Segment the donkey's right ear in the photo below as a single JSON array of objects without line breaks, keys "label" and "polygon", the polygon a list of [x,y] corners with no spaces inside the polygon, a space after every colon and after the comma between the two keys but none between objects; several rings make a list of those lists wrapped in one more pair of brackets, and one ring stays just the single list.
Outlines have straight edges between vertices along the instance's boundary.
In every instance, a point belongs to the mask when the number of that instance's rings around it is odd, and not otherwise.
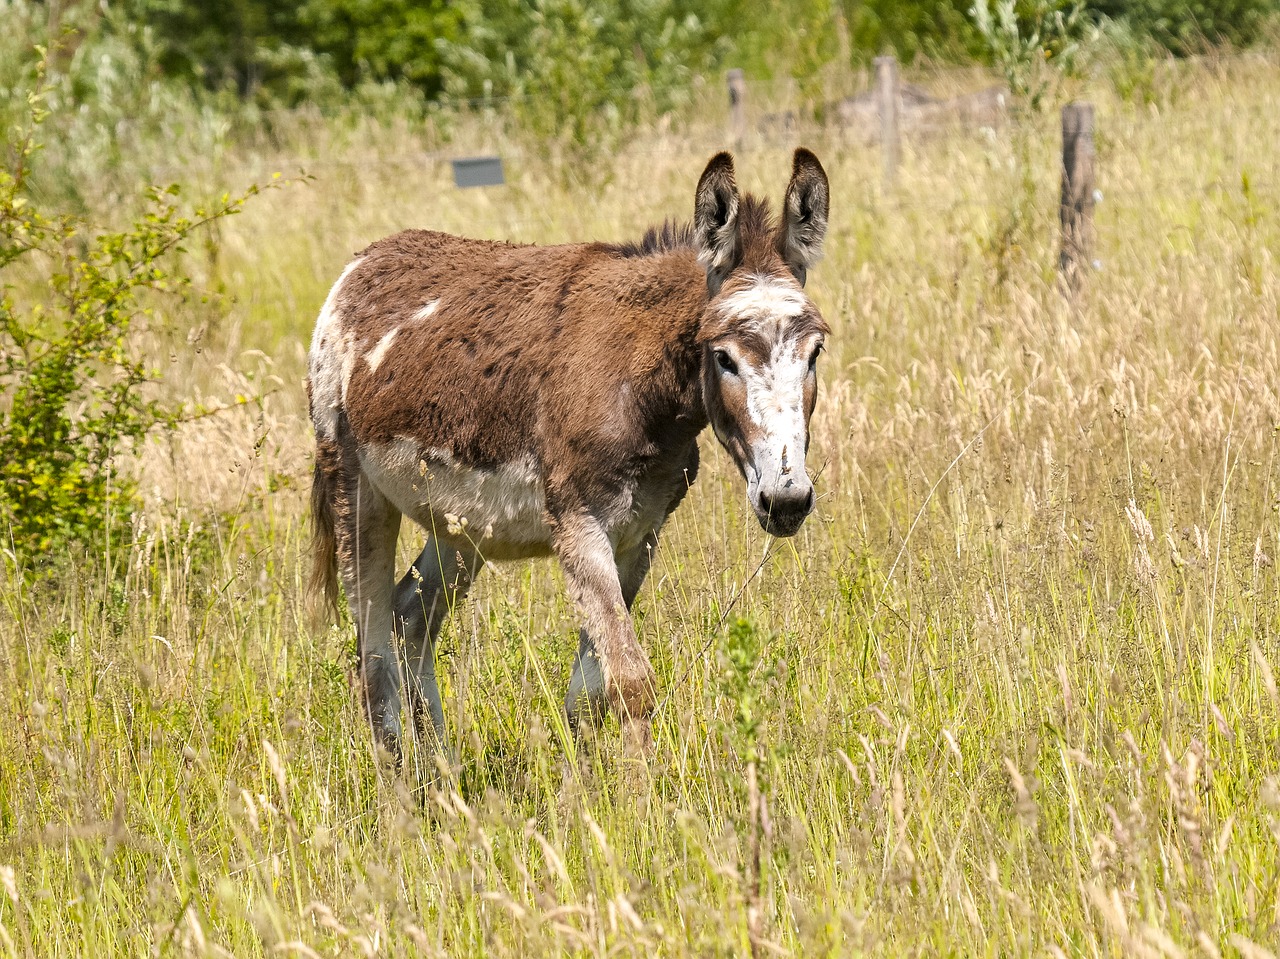
[{"label": "donkey's right ear", "polygon": [[709,295],[715,296],[723,282],[737,264],[741,255],[738,225],[739,193],[735,182],[733,160],[728,152],[720,152],[713,157],[700,178],[695,195],[694,229],[699,259],[706,271]]}]

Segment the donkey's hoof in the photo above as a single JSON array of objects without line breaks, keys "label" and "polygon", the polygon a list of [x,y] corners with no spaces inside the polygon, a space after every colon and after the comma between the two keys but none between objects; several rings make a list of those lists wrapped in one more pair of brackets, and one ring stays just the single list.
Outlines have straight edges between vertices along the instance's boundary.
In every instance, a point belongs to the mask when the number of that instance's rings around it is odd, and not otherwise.
[{"label": "donkey's hoof", "polygon": [[623,724],[623,753],[618,764],[618,783],[633,804],[639,802],[638,811],[647,808],[647,798],[652,791],[655,755],[651,725],[647,719],[626,720]]},{"label": "donkey's hoof", "polygon": [[401,731],[399,723],[391,723],[386,721],[375,726],[376,734],[374,745],[375,758],[379,767],[387,768],[397,771],[401,768],[403,761],[403,749],[401,739]]},{"label": "donkey's hoof", "polygon": [[623,748],[624,758],[628,760],[636,760],[646,763],[654,756],[654,744],[651,720],[647,717],[639,718],[627,717],[622,724]]}]

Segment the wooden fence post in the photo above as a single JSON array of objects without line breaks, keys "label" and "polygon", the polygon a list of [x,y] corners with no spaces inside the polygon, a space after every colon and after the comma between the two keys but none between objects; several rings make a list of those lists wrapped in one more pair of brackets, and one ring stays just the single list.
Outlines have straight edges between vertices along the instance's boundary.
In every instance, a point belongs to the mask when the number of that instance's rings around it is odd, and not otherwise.
[{"label": "wooden fence post", "polygon": [[878,108],[880,119],[884,179],[886,187],[892,187],[895,182],[900,152],[899,128],[900,94],[898,61],[894,55],[876,57],[874,62],[876,71]]},{"label": "wooden fence post", "polygon": [[727,79],[731,119],[732,135],[737,149],[741,149],[745,138],[747,126],[746,119],[745,99],[746,95],[744,71],[738,67],[727,71]]},{"label": "wooden fence post", "polygon": [[1062,108],[1062,171],[1060,212],[1061,232],[1060,270],[1072,293],[1077,292],[1091,263],[1094,234],[1093,222],[1095,183],[1094,106],[1087,102],[1072,102]]}]

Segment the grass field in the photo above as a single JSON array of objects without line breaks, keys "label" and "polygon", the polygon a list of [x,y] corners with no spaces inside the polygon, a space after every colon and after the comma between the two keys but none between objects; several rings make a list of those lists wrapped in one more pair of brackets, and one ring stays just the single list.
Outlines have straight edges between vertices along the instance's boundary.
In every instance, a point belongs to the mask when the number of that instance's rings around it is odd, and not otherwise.
[{"label": "grass field", "polygon": [[[0,956],[844,956],[849,955],[1270,956],[1280,942],[1280,330],[1274,252],[1280,239],[1280,60],[1257,57],[1162,70],[1143,97],[1122,101],[1105,77],[1053,92],[1095,100],[1099,120],[1098,268],[1074,305],[1056,287],[1057,120],[1052,111],[1015,127],[908,143],[896,190],[881,188],[878,149],[816,128],[804,135],[832,176],[832,232],[809,289],[832,325],[810,458],[821,506],[794,541],[771,541],[759,530],[729,459],[707,435],[704,477],[672,520],[639,604],[639,629],[661,680],[655,758],[639,781],[620,786],[611,727],[568,778],[561,708],[577,623],[552,563],[489,568],[443,632],[440,653],[452,768],[422,809],[409,781],[379,774],[351,686],[352,630],[310,620],[304,593],[311,438],[303,390],[304,350],[319,303],[349,255],[375,237],[410,225],[528,241],[635,238],[650,223],[691,214],[693,185],[722,127],[654,131],[615,157],[612,181],[598,197],[566,187],[525,150],[498,191],[454,191],[445,164],[414,162],[414,133],[385,127],[307,140],[314,181],[261,196],[188,260],[214,304],[170,319],[178,332],[162,349],[172,390],[213,401],[265,397],[149,442],[132,540],[52,583],[0,582]],[[218,191],[297,166],[299,137],[206,155],[181,142],[134,163]],[[738,157],[742,184],[780,198],[791,145],[751,141]],[[756,754],[759,798],[746,783]]]}]

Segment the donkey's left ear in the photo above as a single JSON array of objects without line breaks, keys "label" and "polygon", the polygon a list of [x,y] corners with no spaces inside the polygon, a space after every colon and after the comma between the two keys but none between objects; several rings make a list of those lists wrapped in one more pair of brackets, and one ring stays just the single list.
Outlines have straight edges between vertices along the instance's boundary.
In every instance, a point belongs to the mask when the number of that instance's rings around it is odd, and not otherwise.
[{"label": "donkey's left ear", "polygon": [[821,258],[823,241],[827,229],[829,209],[829,182],[823,167],[813,153],[802,147],[794,152],[792,176],[785,195],[782,225],[778,234],[778,251],[802,286],[806,280],[808,269]]}]

